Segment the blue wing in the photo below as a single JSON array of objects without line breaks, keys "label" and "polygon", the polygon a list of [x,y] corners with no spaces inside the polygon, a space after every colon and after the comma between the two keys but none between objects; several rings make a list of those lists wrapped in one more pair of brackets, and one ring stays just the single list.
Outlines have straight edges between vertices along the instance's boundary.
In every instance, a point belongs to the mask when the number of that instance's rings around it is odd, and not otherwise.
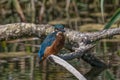
[{"label": "blue wing", "polygon": [[50,34],[45,38],[45,39],[42,44],[41,43],[40,49],[38,53],[38,56],[40,57],[40,61],[41,60],[44,54],[45,49],[52,44],[55,39],[56,33],[58,32],[54,32]]}]

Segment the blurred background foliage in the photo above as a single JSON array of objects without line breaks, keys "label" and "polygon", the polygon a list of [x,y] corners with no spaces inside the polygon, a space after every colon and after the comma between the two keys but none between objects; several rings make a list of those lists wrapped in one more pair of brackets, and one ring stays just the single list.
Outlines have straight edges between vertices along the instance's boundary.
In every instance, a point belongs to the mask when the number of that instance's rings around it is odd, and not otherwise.
[{"label": "blurred background foliage", "polygon": [[[109,28],[112,24],[112,27],[117,27],[119,26],[119,22],[120,8],[120,0],[0,0],[0,24],[14,23],[21,22],[25,22],[39,24],[52,24],[50,25],[59,24],[63,24],[67,27],[76,30],[83,32],[89,32],[101,30],[107,28]],[[105,63],[114,65],[113,66],[113,67],[108,70],[107,70],[100,75],[97,80],[111,80],[120,79],[120,49],[119,51],[120,45],[120,36],[114,36],[114,39],[105,39],[100,41],[96,43],[96,47],[92,50],[95,54],[95,55],[104,60]],[[0,52],[7,52],[24,51],[29,52],[27,53],[33,52],[37,50],[37,52],[39,48],[34,48],[37,46],[42,42],[42,40],[37,38],[28,38],[26,39],[21,39],[10,41],[6,41],[0,42]],[[80,65],[78,65],[74,62],[72,62],[76,67],[78,69],[82,72],[83,70],[83,73],[87,72],[90,67],[90,66],[86,64],[82,61],[80,61]],[[51,69],[55,69],[55,67],[45,67],[43,65],[43,69],[44,67],[46,71],[54,71]],[[3,74],[4,72],[4,65],[0,67],[0,69],[3,70]],[[8,74],[6,70],[5,76],[0,76],[1,77],[6,78],[6,74],[7,76]],[[55,70],[60,70],[59,72],[61,72],[61,68],[56,67],[58,68]],[[47,74],[45,75],[50,75],[54,76],[54,74],[45,73]],[[46,78],[51,78],[51,80],[52,80],[56,77],[48,77]],[[10,72],[14,72],[8,68],[6,69],[11,71]],[[41,75],[37,75],[37,77],[41,77]],[[28,65],[22,65],[25,67]],[[63,73],[61,74],[64,74],[64,70],[63,68]],[[39,72],[36,72],[42,74],[37,70],[35,70]],[[118,14],[114,16],[113,15],[113,14]],[[117,19],[118,21],[115,20]],[[6,61],[5,59],[4,62]],[[58,72],[56,73],[59,74]],[[11,73],[9,74],[12,75]],[[64,78],[60,77],[61,78],[63,78],[61,80]]]},{"label": "blurred background foliage", "polygon": [[[78,30],[80,29],[82,32],[82,29],[83,25],[88,26],[92,26],[88,24],[92,24],[97,26],[95,27],[99,29],[100,29],[99,26],[102,27],[101,24],[107,23],[113,15],[113,14],[120,6],[119,7],[120,1],[118,0],[1,0],[0,3],[0,24],[12,23],[19,22],[29,22],[36,23],[41,24],[39,23],[46,24],[55,24],[59,23],[68,26],[73,29]],[[96,22],[98,24],[100,24],[100,25],[96,25]],[[84,25],[87,24],[89,25]]]}]

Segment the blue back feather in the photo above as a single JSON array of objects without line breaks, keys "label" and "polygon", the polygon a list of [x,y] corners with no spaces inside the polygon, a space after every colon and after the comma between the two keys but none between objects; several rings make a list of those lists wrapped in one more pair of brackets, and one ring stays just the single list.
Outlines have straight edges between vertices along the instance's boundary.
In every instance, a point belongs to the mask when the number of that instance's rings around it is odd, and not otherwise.
[{"label": "blue back feather", "polygon": [[42,44],[41,43],[40,49],[38,53],[38,56],[40,57],[40,61],[44,55],[44,52],[47,47],[51,45],[52,45],[52,44],[56,37],[57,32],[52,32],[54,33],[49,34],[45,39]]}]

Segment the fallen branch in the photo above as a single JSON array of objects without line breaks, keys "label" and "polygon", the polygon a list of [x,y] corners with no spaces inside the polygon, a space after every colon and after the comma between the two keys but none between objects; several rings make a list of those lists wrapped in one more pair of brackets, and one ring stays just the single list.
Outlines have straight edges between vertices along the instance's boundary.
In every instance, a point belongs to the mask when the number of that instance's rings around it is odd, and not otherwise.
[{"label": "fallen branch", "polygon": [[[52,26],[47,24],[48,25],[39,25],[35,24],[37,25],[30,23],[14,23],[12,24],[0,25],[0,41],[2,40],[11,39],[23,37],[35,36],[40,37],[43,35],[47,34],[45,33],[49,33],[54,30],[51,29],[53,29]],[[120,28],[116,28],[112,29],[102,30],[97,32],[85,33],[81,33],[77,31],[76,31],[66,28],[66,30],[65,28],[66,32],[65,34],[68,39],[73,41],[79,43],[83,42],[86,43],[89,41],[91,42],[102,39],[108,37],[115,35],[120,34]]]},{"label": "fallen branch", "polygon": [[[78,44],[78,45],[77,49],[74,45],[76,44],[72,44],[71,49],[75,52],[73,52],[69,54],[60,55],[60,57],[66,60],[68,60],[76,58],[83,56],[83,54],[87,54],[86,52],[90,50],[94,45],[92,43],[95,41],[109,37],[115,35],[120,34],[120,28],[116,28],[112,29],[102,30],[97,32],[85,33],[80,33],[80,32],[69,29],[66,28],[65,31],[66,31],[65,33],[66,37],[71,43],[74,42],[77,44]],[[32,36],[42,38],[43,35],[44,37],[47,33],[51,33],[53,31],[53,27],[50,25],[43,25],[28,23],[14,23],[12,24],[0,25],[0,41],[4,40],[8,40],[13,39],[24,37],[30,37]],[[86,59],[85,58],[87,57],[85,57],[84,56],[84,60],[88,60]]]},{"label": "fallen branch", "polygon": [[49,59],[53,62],[58,64],[62,66],[68,70],[70,72],[77,78],[80,80],[87,80],[83,75],[78,72],[80,71],[78,71],[72,66],[64,60],[54,55],[51,55],[47,58]]}]

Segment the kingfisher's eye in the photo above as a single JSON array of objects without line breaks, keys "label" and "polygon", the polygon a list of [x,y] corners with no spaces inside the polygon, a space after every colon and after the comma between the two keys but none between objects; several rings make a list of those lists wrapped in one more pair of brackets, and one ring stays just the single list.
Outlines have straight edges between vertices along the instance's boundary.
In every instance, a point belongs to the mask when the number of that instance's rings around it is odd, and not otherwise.
[{"label": "kingfisher's eye", "polygon": [[54,29],[54,31],[58,31],[58,29]]}]

